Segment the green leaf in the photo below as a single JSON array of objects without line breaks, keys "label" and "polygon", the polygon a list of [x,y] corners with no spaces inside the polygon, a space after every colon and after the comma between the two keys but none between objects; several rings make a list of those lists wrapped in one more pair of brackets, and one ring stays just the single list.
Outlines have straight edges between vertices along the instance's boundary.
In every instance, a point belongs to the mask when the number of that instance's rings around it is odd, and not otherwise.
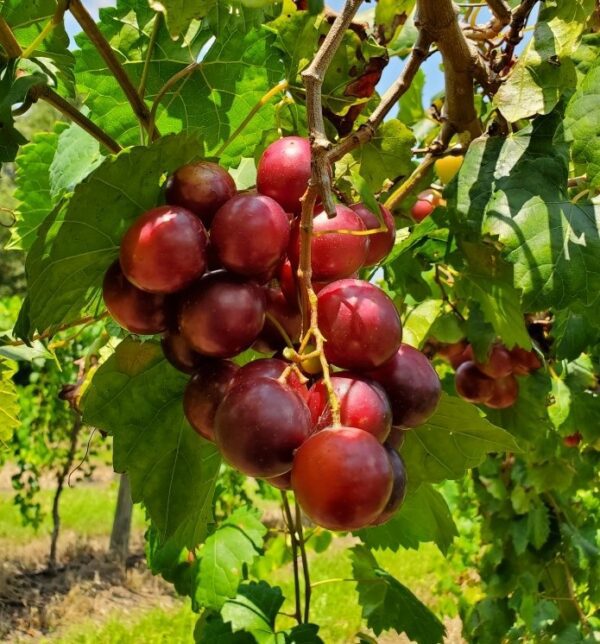
[{"label": "green leaf", "polygon": [[569,415],[571,406],[571,392],[565,381],[558,377],[553,376],[551,379],[552,386],[550,394],[551,396],[551,403],[547,409],[550,420],[557,429],[566,421]]},{"label": "green leaf", "polygon": [[403,321],[403,342],[420,349],[431,334],[432,328],[444,309],[444,303],[442,300],[428,299],[412,308],[408,312]]},{"label": "green leaf", "polygon": [[20,424],[18,417],[19,413],[19,404],[17,394],[16,387],[12,379],[15,369],[14,364],[0,357],[0,447],[10,439],[14,430],[18,428]]},{"label": "green leaf", "polygon": [[424,483],[415,489],[409,488],[408,494],[399,511],[386,523],[380,526],[365,529],[356,533],[369,548],[385,548],[396,551],[400,548],[411,548],[417,550],[420,544],[426,542],[435,542],[442,553],[446,554],[455,536],[458,536],[457,529],[445,499],[433,486]]},{"label": "green leaf", "polygon": [[574,310],[568,309],[556,312],[552,332],[555,354],[558,359],[574,360],[590,346],[594,344],[598,335],[597,320],[586,314],[586,309],[579,307]]},{"label": "green leaf", "polygon": [[472,142],[458,177],[448,191],[449,212],[461,236],[470,239],[498,240],[503,246],[502,254],[514,267],[514,286],[523,290],[523,306],[526,311],[540,311],[549,307],[564,308],[575,302],[591,307],[600,292],[600,206],[589,203],[571,203],[567,194],[568,148],[564,141],[561,124],[561,115],[558,110],[550,116],[537,119],[534,124],[507,138],[485,137]]},{"label": "green leaf", "polygon": [[22,103],[33,86],[45,83],[45,78],[38,74],[20,77],[13,81],[14,63],[12,61],[4,71],[0,83],[0,163],[13,161],[19,149],[27,140],[15,126],[12,110],[14,105]]},{"label": "green leaf", "polygon": [[574,64],[570,59],[578,44],[594,6],[594,0],[573,0],[566,2],[559,0],[547,0],[541,10],[533,35],[506,82],[502,85],[494,98],[494,103],[508,121],[513,122],[538,114],[549,114],[558,103],[565,91],[575,87],[577,80]]},{"label": "green leaf", "polygon": [[233,632],[242,631],[251,633],[258,644],[275,644],[277,640],[275,633],[275,620],[284,600],[280,587],[271,587],[264,581],[243,584],[239,587],[237,596],[232,600],[228,600],[223,607],[221,612],[224,622],[231,624]]},{"label": "green leaf", "polygon": [[223,621],[222,615],[211,610],[205,610],[196,624],[194,631],[194,640],[196,644],[256,644],[255,638],[248,633],[242,631],[233,633],[232,625]]},{"label": "green leaf", "polygon": [[384,631],[393,629],[399,634],[405,632],[409,639],[415,640],[421,644],[436,644],[441,643],[445,634],[445,628],[438,618],[403,585],[388,573],[380,568],[372,553],[365,546],[357,545],[351,551],[353,575],[357,582],[357,589],[363,617],[378,637]]},{"label": "green leaf", "polygon": [[528,515],[528,523],[531,542],[535,548],[539,550],[546,542],[550,533],[550,518],[547,506],[543,503],[539,503]]},{"label": "green leaf", "polygon": [[383,123],[369,143],[357,149],[353,154],[354,158],[361,164],[360,174],[375,192],[379,192],[386,180],[394,181],[411,173],[413,167],[412,158],[412,149],[415,143],[414,137],[409,128],[397,119],[391,119]]},{"label": "green leaf", "polygon": [[375,10],[375,25],[379,38],[387,44],[391,42],[395,39],[415,6],[415,0],[378,0]]},{"label": "green leaf", "polygon": [[300,624],[285,632],[285,640],[286,644],[324,644],[323,640],[318,635],[319,627],[314,624],[307,623],[303,624]]},{"label": "green leaf", "polygon": [[587,175],[591,188],[600,188],[600,116],[596,107],[600,98],[600,62],[597,61],[590,69],[567,106],[565,117],[565,126],[573,143],[571,151],[579,173]]},{"label": "green leaf", "polygon": [[195,598],[200,605],[219,610],[227,599],[235,597],[245,566],[250,565],[260,553],[267,530],[261,522],[257,512],[243,508],[237,510],[221,524],[215,532],[206,539],[201,551],[201,559],[195,592]]},{"label": "green leaf", "polygon": [[151,146],[132,148],[115,157],[108,158],[82,183],[77,186],[70,201],[57,208],[44,222],[37,232],[37,238],[27,258],[26,269],[29,291],[15,331],[21,337],[29,337],[38,330],[54,329],[60,325],[98,311],[101,285],[105,271],[118,256],[121,237],[138,215],[160,203],[161,188],[160,181],[164,174],[198,157],[199,144],[197,138],[189,133],[177,136],[164,137]]},{"label": "green leaf", "polygon": [[167,581],[173,584],[178,594],[186,596],[192,594],[194,578],[194,569],[192,564],[189,560],[189,550],[183,547],[174,540],[168,540],[161,543],[160,532],[151,523],[145,535],[146,543],[146,560],[149,568],[154,575],[160,574]]},{"label": "green leaf", "polygon": [[105,159],[100,151],[100,143],[84,130],[75,124],[73,124],[60,134],[55,154],[49,169],[51,193],[54,200],[58,197],[72,191],[81,182]]},{"label": "green leaf", "polygon": [[[397,118],[406,125],[413,126],[425,117],[425,111],[423,105],[423,91],[425,84],[425,75],[421,68],[419,69],[407,92],[401,98],[399,102],[399,106]],[[378,1],[378,7],[382,3]]]},{"label": "green leaf", "polygon": [[149,0],[150,6],[156,11],[164,14],[170,34],[174,39],[178,38],[181,34],[186,32],[193,20],[205,16],[215,5],[218,0],[195,0],[193,3],[188,0]]},{"label": "green leaf", "polygon": [[442,393],[441,401],[435,413],[424,425],[406,432],[406,438],[401,452],[407,468],[408,478],[412,485],[416,485],[423,481],[435,482],[462,477],[465,471],[478,465],[483,461],[488,453],[520,450],[514,438],[503,429],[492,424],[484,418],[476,407],[458,398]]},{"label": "green leaf", "polygon": [[[23,49],[27,49],[37,38],[56,13],[58,4],[57,0],[31,0],[24,2],[20,0],[4,0],[0,10],[0,15],[6,20],[14,34],[16,39]],[[61,20],[49,32],[32,53],[30,58],[42,60],[46,69],[58,82],[59,88],[63,88],[69,96],[74,97],[74,57],[69,48],[69,37]]]},{"label": "green leaf", "polygon": [[114,438],[114,469],[129,474],[134,502],[143,502],[159,534],[161,543],[173,537],[178,545],[194,548],[206,535],[208,523],[212,521],[212,495],[220,464],[220,456],[215,446],[199,437],[185,420],[182,404],[182,396],[187,380],[186,376],[176,371],[163,357],[160,344],[152,342],[141,343],[128,338],[117,347],[116,352],[96,372],[83,400],[84,418],[86,423],[111,433]]},{"label": "green leaf", "polygon": [[[191,64],[196,63],[202,47],[215,37],[196,69],[171,87],[161,100],[157,112],[156,124],[161,133],[195,130],[202,138],[203,146],[199,146],[198,155],[209,156],[216,154],[265,94],[284,78],[284,69],[274,45],[275,35],[262,26],[263,12],[238,7],[233,11],[224,3],[215,3],[215,7],[201,25],[193,25],[183,42],[174,42],[164,25],[159,28],[155,46],[147,66],[146,98],[149,105],[153,102],[167,81]],[[82,36],[77,39],[82,50],[77,54],[78,85],[94,121],[124,145],[139,143],[140,126],[117,82],[87,37]],[[135,86],[140,84],[156,13],[150,9],[146,0],[136,0],[132,3],[120,0],[117,7],[101,10],[99,28],[112,47]],[[226,166],[235,165],[257,147],[265,131],[273,129],[275,118],[275,99],[264,105],[220,156],[220,163]]]},{"label": "green leaf", "polygon": [[8,249],[28,250],[34,242],[39,227],[55,206],[56,202],[51,192],[49,169],[55,154],[58,143],[60,132],[65,129],[66,125],[62,123],[56,126],[53,132],[40,132],[34,135],[30,143],[21,147],[16,158],[16,172],[15,181],[16,187],[14,195],[18,201],[15,216],[15,224],[11,229],[11,239],[7,245]]}]

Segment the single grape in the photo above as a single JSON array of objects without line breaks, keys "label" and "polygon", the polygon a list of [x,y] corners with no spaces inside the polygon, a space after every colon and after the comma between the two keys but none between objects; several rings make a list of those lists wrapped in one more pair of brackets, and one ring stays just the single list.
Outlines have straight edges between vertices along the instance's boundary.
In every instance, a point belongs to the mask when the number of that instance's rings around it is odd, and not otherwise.
[{"label": "single grape", "polygon": [[297,343],[300,337],[302,322],[302,317],[298,306],[291,306],[288,302],[280,288],[276,287],[265,287],[266,301],[266,317],[264,326],[257,340],[253,346],[256,350],[266,353],[281,350],[287,346],[285,339],[277,325],[281,327],[292,343]]},{"label": "single grape", "polygon": [[206,360],[206,357],[200,354],[194,350],[178,331],[173,330],[166,333],[161,340],[162,349],[166,359],[177,369],[183,373],[192,374],[200,368]]},{"label": "single grape", "polygon": [[286,211],[298,214],[301,209],[300,199],[306,191],[311,172],[311,155],[310,144],[307,139],[295,136],[288,136],[280,139],[270,144],[265,150],[259,161],[257,169],[257,188],[259,192],[276,200]]},{"label": "single grape", "polygon": [[[502,378],[511,374],[513,369],[513,363],[510,354],[506,348],[496,343],[492,348],[485,362],[475,361],[480,371],[492,378]],[[470,352],[466,350],[465,355],[468,359],[472,359],[472,347]]]},{"label": "single grape", "polygon": [[[340,403],[340,420],[342,425],[359,428],[370,433],[382,444],[390,434],[392,414],[389,402],[384,391],[377,383],[363,379],[347,372],[340,372],[331,376],[331,383]],[[319,380],[310,389],[307,403],[312,417],[314,427],[317,431],[332,425],[332,416],[327,389],[323,380]]]},{"label": "single grape", "polygon": [[458,368],[455,375],[455,385],[458,395],[469,402],[480,403],[485,402],[490,399],[493,394],[494,388],[494,380],[482,373],[474,362],[469,360],[461,364]]},{"label": "single grape", "polygon": [[392,467],[386,451],[373,435],[360,429],[348,427],[325,428],[312,435],[300,446],[295,455],[292,470],[292,486],[301,507],[312,521],[330,530],[356,530],[367,526],[381,514],[390,498],[393,481]]},{"label": "single grape", "polygon": [[280,490],[292,490],[291,481],[291,470],[278,476],[266,479],[264,479],[266,482]]},{"label": "single grape", "polygon": [[217,409],[229,389],[231,381],[238,369],[236,364],[228,360],[206,360],[186,385],[183,401],[185,416],[192,427],[203,437],[214,442],[214,422]]},{"label": "single grape", "polygon": [[402,329],[399,315],[393,302],[381,289],[367,282],[354,279],[344,279],[332,283],[321,290],[318,296],[318,321],[320,329],[326,339],[325,354],[328,360],[339,367],[355,370],[374,369],[392,358],[400,346],[402,337]]},{"label": "single grape", "polygon": [[123,272],[129,281],[142,290],[159,293],[172,293],[182,290],[204,274],[207,265],[206,250],[208,237],[205,229],[200,220],[191,212],[183,208],[175,206],[163,206],[148,211],[139,217],[128,230],[122,239],[120,253],[120,261]]},{"label": "single grape", "polygon": [[441,396],[441,384],[436,372],[430,362],[424,354],[416,349],[406,344],[402,344],[396,354],[387,362],[378,368],[368,372],[369,376],[382,385],[387,394],[391,404],[393,415],[393,424],[405,428],[415,427],[425,423],[435,411]]},{"label": "single grape", "polygon": [[266,301],[263,289],[255,283],[222,271],[218,271],[206,275],[183,295],[179,315],[179,324],[182,335],[195,351],[211,357],[232,357],[251,346],[258,336],[264,324]]},{"label": "single grape", "polygon": [[412,207],[411,214],[414,220],[419,223],[428,217],[435,210],[435,206],[429,201],[421,199],[418,199]]},{"label": "single grape", "polygon": [[289,242],[290,226],[287,215],[278,203],[269,197],[252,193],[238,195],[226,202],[216,213],[210,230],[211,242],[215,249],[220,262],[229,271],[248,276],[270,275],[282,262]]},{"label": "single grape", "polygon": [[127,280],[122,271],[119,262],[117,261],[110,266],[105,275],[103,283],[103,296],[105,304],[111,316],[120,326],[133,333],[145,335],[152,335],[165,331],[168,325],[166,296],[160,294],[148,293],[137,288]]},{"label": "single grape", "polygon": [[269,377],[258,377],[244,380],[231,388],[219,407],[215,419],[215,436],[217,445],[226,461],[246,475],[262,478],[270,478],[284,474],[291,469],[294,452],[309,436],[311,428],[310,414],[305,402],[292,388]]},{"label": "single grape", "polygon": [[371,525],[381,525],[389,520],[396,512],[403,502],[406,495],[407,485],[407,475],[405,466],[402,459],[396,450],[386,445],[385,448],[391,464],[393,473],[393,485],[389,500],[381,514],[373,521]]},{"label": "single grape", "polygon": [[[315,216],[313,222],[313,236],[311,240],[311,262],[314,280],[326,282],[349,277],[363,266],[366,261],[369,243],[368,236],[354,235],[345,233],[327,232],[340,230],[349,231],[362,231],[366,229],[364,224],[358,215],[348,207],[341,205],[336,205],[336,216],[330,219],[324,211]],[[297,268],[299,264],[300,248],[300,233],[299,222],[295,221],[292,228],[288,253],[293,266]]]},{"label": "single grape", "polygon": [[[394,219],[390,210],[379,204],[381,216],[388,231],[374,234],[369,236],[367,256],[364,265],[368,267],[376,265],[389,254],[394,245],[396,232],[395,223]],[[360,203],[349,206],[362,220],[367,230],[380,228],[381,225],[376,215],[372,212],[363,203]]]},{"label": "single grape", "polygon": [[[245,380],[252,381],[260,377],[266,377],[278,380],[290,364],[281,359],[274,357],[255,360],[244,365],[237,372],[232,383],[232,387],[236,386]],[[308,388],[300,379],[295,371],[290,371],[286,379],[286,384],[302,397],[302,399],[306,401],[308,397]]]},{"label": "single grape", "polygon": [[167,203],[188,209],[200,218],[207,227],[209,227],[216,212],[222,205],[236,194],[236,188],[234,180],[225,169],[214,163],[206,161],[202,161],[181,166],[167,181],[166,196]]},{"label": "single grape", "polygon": [[518,382],[513,375],[509,375],[502,378],[499,378],[492,381],[493,385],[491,397],[483,402],[487,406],[496,409],[504,409],[513,405],[516,401],[518,397],[519,387]]},{"label": "single grape", "polygon": [[532,372],[541,368],[542,364],[538,357],[534,351],[528,351],[520,347],[516,347],[510,350],[510,354],[512,362],[513,373],[517,375],[527,375]]}]

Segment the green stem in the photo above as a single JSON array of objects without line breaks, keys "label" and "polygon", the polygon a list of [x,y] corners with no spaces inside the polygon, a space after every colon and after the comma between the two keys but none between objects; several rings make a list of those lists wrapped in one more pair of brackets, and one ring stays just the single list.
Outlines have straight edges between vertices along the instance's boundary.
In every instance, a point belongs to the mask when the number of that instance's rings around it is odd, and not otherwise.
[{"label": "green stem", "polygon": [[298,565],[298,544],[296,538],[296,532],[292,515],[286,491],[281,491],[282,502],[291,542],[293,570],[294,574],[295,602],[295,617],[298,623],[302,624],[302,613],[300,595],[299,568]]},{"label": "green stem", "polygon": [[149,71],[149,67],[160,28],[162,13],[157,13],[153,24],[143,69],[138,89],[138,93],[142,100],[144,99],[145,95]]},{"label": "green stem", "polygon": [[295,500],[296,522],[297,538],[300,551],[304,577],[304,589],[305,593],[304,614],[304,622],[309,624],[310,618],[310,607],[312,587],[310,582],[309,565],[308,559],[306,551],[304,535],[302,519],[302,512],[296,498]]}]

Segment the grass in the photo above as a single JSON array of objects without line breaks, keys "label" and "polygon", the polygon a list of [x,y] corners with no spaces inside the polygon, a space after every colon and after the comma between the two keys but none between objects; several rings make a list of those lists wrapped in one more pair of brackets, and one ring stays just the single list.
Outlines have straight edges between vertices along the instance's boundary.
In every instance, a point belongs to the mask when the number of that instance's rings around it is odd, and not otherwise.
[{"label": "grass", "polygon": [[193,641],[193,630],[198,617],[186,606],[182,606],[179,610],[167,611],[159,608],[148,611],[138,620],[127,622],[120,613],[114,613],[100,628],[95,622],[85,622],[68,629],[61,637],[41,640],[55,644],[160,644],[188,644]]},{"label": "grass", "polygon": [[[83,539],[110,534],[119,484],[116,481],[107,486],[85,485],[65,489],[61,498],[60,513],[62,531],[74,531]],[[2,549],[2,542],[19,543],[50,535],[52,528],[52,523],[50,514],[53,495],[51,491],[41,491],[39,497],[45,516],[37,531],[31,525],[23,525],[19,509],[13,502],[13,495],[9,492],[0,492],[0,553]],[[133,528],[142,531],[145,525],[143,509],[135,505]]]}]

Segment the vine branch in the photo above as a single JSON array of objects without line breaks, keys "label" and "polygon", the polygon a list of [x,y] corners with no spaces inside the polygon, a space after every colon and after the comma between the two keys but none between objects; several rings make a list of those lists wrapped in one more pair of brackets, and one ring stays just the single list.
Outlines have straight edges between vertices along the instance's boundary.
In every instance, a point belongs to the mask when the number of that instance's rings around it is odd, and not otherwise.
[{"label": "vine branch", "polygon": [[99,29],[92,17],[85,8],[80,0],[70,0],[69,9],[72,14],[95,47],[102,58],[121,87],[133,110],[138,119],[153,141],[159,134],[150,118],[150,111],[117,58],[113,50]]},{"label": "vine branch", "polygon": [[[52,331],[48,331],[32,336],[29,342],[39,341],[50,338],[58,333],[78,326],[91,324],[109,317],[108,311],[105,312],[97,316],[86,316],[78,319],[72,322],[61,325]],[[8,341],[0,344],[0,346],[23,346],[29,343],[21,340]]]}]

